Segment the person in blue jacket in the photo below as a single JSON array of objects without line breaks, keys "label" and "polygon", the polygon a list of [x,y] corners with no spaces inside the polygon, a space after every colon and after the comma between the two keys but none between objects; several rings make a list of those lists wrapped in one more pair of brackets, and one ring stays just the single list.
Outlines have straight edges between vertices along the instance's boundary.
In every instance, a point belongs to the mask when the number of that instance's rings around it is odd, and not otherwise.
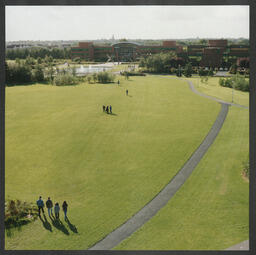
[{"label": "person in blue jacket", "polygon": [[36,201],[38,208],[39,216],[40,218],[40,215],[41,209],[44,215],[44,208],[43,210],[44,204],[44,203],[41,196],[40,196],[38,201],[37,199],[37,203]]}]

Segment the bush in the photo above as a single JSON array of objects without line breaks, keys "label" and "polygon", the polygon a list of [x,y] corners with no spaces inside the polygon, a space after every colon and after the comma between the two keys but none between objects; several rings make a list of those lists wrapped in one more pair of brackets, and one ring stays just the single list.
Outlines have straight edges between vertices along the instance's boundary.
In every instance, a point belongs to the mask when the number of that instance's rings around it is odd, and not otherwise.
[{"label": "bush", "polygon": [[99,83],[109,83],[114,82],[115,78],[116,77],[112,74],[107,72],[99,72],[97,75],[97,79]]},{"label": "bush", "polygon": [[219,82],[220,86],[232,88],[234,85],[234,89],[235,89],[247,92],[249,91],[249,81],[246,80],[245,77],[244,77],[237,75],[235,77],[229,78],[223,79],[225,78],[220,78]]},{"label": "bush", "polygon": [[44,75],[43,69],[39,66],[41,65],[37,65],[36,67],[32,72],[32,81],[37,82],[43,82],[45,80]]},{"label": "bush", "polygon": [[73,74],[67,73],[59,73],[54,77],[54,81],[53,83],[57,86],[63,86],[72,85],[76,85],[78,82],[77,78],[72,75]]},{"label": "bush", "polygon": [[224,86],[225,84],[225,79],[224,78],[220,78],[219,80],[219,84],[220,86]]},{"label": "bush", "polygon": [[209,71],[202,68],[200,68],[198,72],[199,74],[199,76],[208,76],[209,72]]},{"label": "bush", "polygon": [[6,68],[6,82],[7,84],[20,83],[28,83],[32,81],[32,70],[30,66],[25,64],[25,63],[18,61],[18,63],[15,63],[8,65],[8,68]]},{"label": "bush", "polygon": [[37,209],[36,205],[31,204],[33,203],[22,202],[19,200],[7,200],[5,204],[5,219],[4,224],[5,222],[5,228],[8,229],[26,224],[37,218]]},{"label": "bush", "polygon": [[191,63],[189,63],[185,66],[184,71],[185,72],[183,72],[185,77],[191,77],[193,72],[193,69]]}]

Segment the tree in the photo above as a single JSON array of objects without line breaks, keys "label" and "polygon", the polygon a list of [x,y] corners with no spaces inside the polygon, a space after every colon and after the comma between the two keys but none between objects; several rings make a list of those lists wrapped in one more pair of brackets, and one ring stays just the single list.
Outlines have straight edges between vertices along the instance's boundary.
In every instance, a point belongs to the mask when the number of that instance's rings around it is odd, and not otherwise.
[{"label": "tree", "polygon": [[184,76],[187,77],[191,77],[192,76],[193,70],[191,63],[189,63],[185,66],[184,71]]},{"label": "tree", "polygon": [[33,72],[32,80],[36,82],[43,82],[44,80],[44,74],[43,70],[39,64],[37,64],[35,70]]},{"label": "tree", "polygon": [[93,73],[92,78],[94,83],[98,82],[97,81],[97,74],[95,73]]}]

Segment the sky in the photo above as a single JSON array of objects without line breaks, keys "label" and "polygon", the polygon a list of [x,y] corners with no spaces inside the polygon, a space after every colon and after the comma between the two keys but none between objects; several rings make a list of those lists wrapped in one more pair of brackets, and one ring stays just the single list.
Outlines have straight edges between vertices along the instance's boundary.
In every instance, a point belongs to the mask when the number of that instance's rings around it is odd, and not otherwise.
[{"label": "sky", "polygon": [[33,40],[85,40],[110,39],[113,35],[115,39],[174,39],[199,38],[238,38],[240,37],[249,38],[249,6],[110,6],[6,6],[6,41]]}]

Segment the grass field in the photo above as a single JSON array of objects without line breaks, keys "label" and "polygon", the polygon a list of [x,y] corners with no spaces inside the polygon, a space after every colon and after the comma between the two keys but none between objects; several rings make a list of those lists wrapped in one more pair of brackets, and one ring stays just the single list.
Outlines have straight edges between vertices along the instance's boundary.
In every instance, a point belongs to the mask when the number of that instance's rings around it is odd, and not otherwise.
[{"label": "grass field", "polygon": [[231,107],[229,113],[221,131],[216,140],[190,177],[173,198],[157,215],[131,236],[120,244],[116,249],[122,249],[135,250],[140,249],[173,250],[187,249],[192,250],[223,250],[233,245],[248,239],[249,237],[249,184],[241,177],[242,161],[247,159],[249,147],[249,115],[247,110]]},{"label": "grass field", "polygon": [[[172,79],[159,79],[155,77],[133,77],[126,81],[120,76],[121,86],[114,84],[103,85],[99,84],[60,87],[41,85],[10,87],[6,89],[6,197],[35,202],[41,194],[45,200],[50,195],[54,202],[66,200],[69,205],[68,216],[73,227],[65,222],[61,213],[62,228],[55,227],[47,216],[48,223],[43,224],[40,220],[23,227],[20,231],[14,231],[11,237],[5,237],[6,249],[87,249],[129,218],[155,196],[175,174],[201,142],[214,122],[220,109],[220,105],[192,93],[185,82]],[[102,112],[102,104],[112,105],[114,115],[108,115]],[[125,89],[129,89],[129,96],[125,96]],[[78,233],[73,232],[75,225]]]},{"label": "grass field", "polygon": [[[223,100],[228,102],[232,102],[232,89],[230,88],[223,87],[219,85],[219,79],[221,78],[215,77],[209,77],[209,79],[207,83],[202,83],[199,77],[195,77],[191,78],[186,78],[192,81],[196,89],[201,92],[209,95]],[[249,106],[249,93],[247,92],[243,92],[238,90],[234,90],[234,95],[233,100],[234,103],[246,106]]]}]

